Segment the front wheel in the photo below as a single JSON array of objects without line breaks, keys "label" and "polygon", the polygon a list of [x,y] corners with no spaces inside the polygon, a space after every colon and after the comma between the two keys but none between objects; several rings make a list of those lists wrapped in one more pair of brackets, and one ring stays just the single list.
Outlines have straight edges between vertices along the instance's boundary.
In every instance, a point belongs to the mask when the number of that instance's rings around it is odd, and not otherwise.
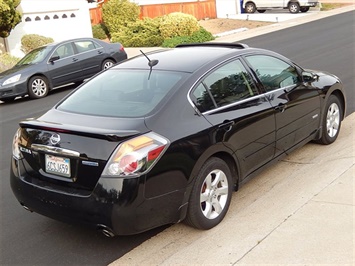
[{"label": "front wheel", "polygon": [[257,10],[258,13],[265,13],[267,11],[265,10]]},{"label": "front wheel", "polygon": [[309,11],[310,7],[302,7],[301,6],[300,11],[304,13]]},{"label": "front wheel", "polygon": [[29,80],[28,87],[28,93],[30,97],[30,98],[35,99],[43,98],[43,97],[47,96],[47,95],[49,91],[49,87],[48,82],[46,78],[42,76],[34,76]]},{"label": "front wheel", "polygon": [[322,118],[322,137],[316,142],[326,145],[333,143],[337,138],[340,130],[342,118],[343,115],[342,112],[341,104],[339,98],[334,95],[331,95],[328,100],[326,108]]},{"label": "front wheel", "polygon": [[289,12],[292,13],[299,13],[300,9],[300,7],[298,3],[296,2],[291,2],[289,5]]},{"label": "front wheel", "polygon": [[248,2],[245,6],[245,12],[248,13],[255,13],[256,11],[256,7],[254,3],[249,2],[249,4]]},{"label": "front wheel", "polygon": [[216,157],[213,157],[205,162],[196,178],[195,183],[192,189],[186,219],[186,223],[196,228],[206,230],[218,225],[223,219],[229,207],[231,199],[233,183],[232,180],[231,172],[226,162],[221,159]]}]

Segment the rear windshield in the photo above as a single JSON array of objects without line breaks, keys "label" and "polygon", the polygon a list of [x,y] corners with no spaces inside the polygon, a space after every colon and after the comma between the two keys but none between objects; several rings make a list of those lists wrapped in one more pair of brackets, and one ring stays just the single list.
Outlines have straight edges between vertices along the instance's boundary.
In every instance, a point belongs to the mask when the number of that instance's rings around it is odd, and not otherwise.
[{"label": "rear windshield", "polygon": [[120,117],[142,117],[148,114],[161,103],[163,99],[171,90],[183,77],[186,73],[162,71],[153,70],[150,74],[150,70],[126,70],[111,68],[85,83],[77,90],[62,102],[56,109],[64,111],[90,115]]}]

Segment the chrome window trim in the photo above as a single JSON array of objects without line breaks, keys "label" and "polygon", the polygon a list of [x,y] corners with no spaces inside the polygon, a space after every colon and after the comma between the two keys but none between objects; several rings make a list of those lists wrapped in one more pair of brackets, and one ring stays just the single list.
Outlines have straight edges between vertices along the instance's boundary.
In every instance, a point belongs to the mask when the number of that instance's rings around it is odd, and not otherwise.
[{"label": "chrome window trim", "polygon": [[209,69],[192,85],[187,94],[187,99],[190,104],[194,109],[196,113],[200,116],[204,115],[208,115],[221,110],[237,105],[242,104],[251,100],[254,100],[258,98],[263,96],[265,98],[266,93],[262,93],[251,97],[249,98],[237,101],[224,106],[215,108],[215,109],[203,112],[200,112],[197,107],[194,103],[190,96],[192,91],[197,85],[198,83],[202,83],[202,81],[206,76],[209,73],[214,69],[218,68],[222,65],[229,61],[235,60],[239,60],[244,67],[243,60],[241,55],[238,55],[232,58],[229,58],[212,67]]},{"label": "chrome window trim", "polygon": [[31,147],[31,149],[38,152],[39,151],[47,153],[57,154],[62,156],[79,157],[80,157],[80,153],[76,151],[71,150],[58,147],[50,146],[39,144],[32,144]]},{"label": "chrome window trim", "polygon": [[254,100],[258,98],[266,98],[265,95],[266,94],[259,94],[257,95],[246,99],[240,100],[238,101],[227,105],[216,108],[212,110],[207,111],[202,113],[202,115],[209,115],[222,110],[227,109],[234,106],[246,103],[246,102]]}]

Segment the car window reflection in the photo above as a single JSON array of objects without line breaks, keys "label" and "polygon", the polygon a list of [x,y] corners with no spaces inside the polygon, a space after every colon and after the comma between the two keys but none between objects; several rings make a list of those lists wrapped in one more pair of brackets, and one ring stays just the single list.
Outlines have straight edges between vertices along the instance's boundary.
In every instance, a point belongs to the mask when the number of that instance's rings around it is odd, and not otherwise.
[{"label": "car window reflection", "polygon": [[203,112],[234,103],[240,100],[246,99],[257,94],[257,89],[250,75],[240,61],[236,60],[221,67],[214,71],[206,77],[200,85],[196,87],[194,91],[192,92],[193,100],[199,111]]},{"label": "car window reflection", "polygon": [[254,70],[259,79],[263,85],[266,91],[271,91],[277,89],[286,87],[298,84],[300,78],[295,67],[277,58],[271,56],[261,55],[254,55],[250,56],[247,56],[246,59]]}]

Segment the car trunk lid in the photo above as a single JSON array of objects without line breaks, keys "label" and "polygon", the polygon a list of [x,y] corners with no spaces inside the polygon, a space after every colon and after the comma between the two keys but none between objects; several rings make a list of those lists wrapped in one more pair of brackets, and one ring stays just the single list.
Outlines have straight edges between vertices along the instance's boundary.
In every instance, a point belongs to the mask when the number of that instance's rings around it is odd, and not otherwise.
[{"label": "car trunk lid", "polygon": [[77,114],[62,113],[54,109],[39,118],[20,122],[21,134],[19,146],[24,159],[22,160],[28,181],[43,186],[61,190],[67,193],[77,193],[87,195],[93,190],[111,154],[120,143],[125,140],[149,131],[144,124],[144,119],[132,119],[93,117],[83,119],[83,117]]}]

